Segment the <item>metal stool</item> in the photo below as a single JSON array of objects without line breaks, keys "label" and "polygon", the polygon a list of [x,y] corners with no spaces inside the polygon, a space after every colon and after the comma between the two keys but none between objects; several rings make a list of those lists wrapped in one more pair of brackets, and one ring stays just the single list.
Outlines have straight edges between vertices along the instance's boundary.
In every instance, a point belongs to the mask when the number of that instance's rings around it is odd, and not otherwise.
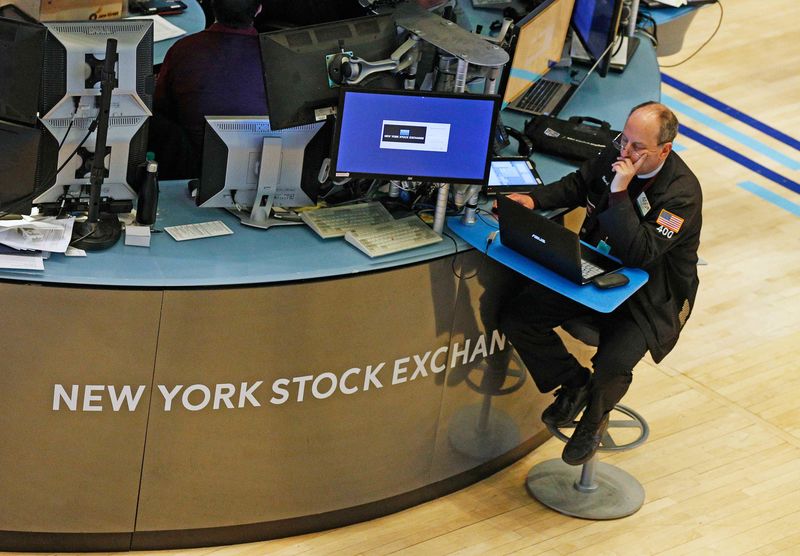
[{"label": "metal stool", "polygon": [[[527,477],[526,485],[529,492],[543,504],[563,514],[586,519],[601,520],[621,518],[635,513],[643,504],[645,495],[643,487],[634,477],[623,470],[612,465],[598,462],[596,453],[591,459],[580,467],[568,465],[559,458],[546,461],[533,467]],[[635,411],[618,403],[611,413],[608,427],[601,440],[598,451],[623,451],[632,449],[644,443],[649,435],[649,427],[643,417]],[[565,322],[562,328],[575,338],[591,346],[598,346],[599,332],[589,319],[583,318]],[[616,441],[612,435],[623,430],[634,431],[633,438],[627,438],[621,442]],[[547,426],[554,436],[566,442],[569,438],[560,430]],[[616,418],[615,413],[623,414],[624,418]],[[572,425],[563,428],[575,428],[577,420]]]},{"label": "metal stool", "polygon": [[[559,458],[546,461],[533,467],[527,477],[526,485],[529,492],[538,500],[547,506],[563,514],[586,519],[601,520],[621,518],[635,513],[643,504],[645,495],[643,487],[632,475],[613,465],[598,462],[596,455],[581,467],[568,465]],[[643,443],[649,435],[649,427],[642,416],[628,407],[618,404],[613,410],[607,431],[603,436],[598,451],[623,451],[632,449]],[[612,436],[614,429],[638,429],[635,439],[622,443],[617,443]],[[566,442],[569,438],[558,429],[548,427],[554,436]],[[616,419],[615,412],[625,415],[628,419]]]}]

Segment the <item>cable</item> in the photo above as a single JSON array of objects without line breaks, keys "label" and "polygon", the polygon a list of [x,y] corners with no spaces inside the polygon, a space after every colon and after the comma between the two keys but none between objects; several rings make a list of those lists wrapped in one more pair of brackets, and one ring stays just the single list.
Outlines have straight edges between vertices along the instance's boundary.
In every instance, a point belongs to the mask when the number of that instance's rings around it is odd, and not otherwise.
[{"label": "cable", "polygon": [[675,64],[667,65],[659,65],[659,69],[669,68],[673,68],[678,66],[686,62],[692,58],[702,50],[715,36],[719,30],[723,21],[724,11],[721,0],[718,0],[714,3],[719,6],[720,12],[718,21],[716,27],[710,37],[699,47],[690,55],[682,61]]}]

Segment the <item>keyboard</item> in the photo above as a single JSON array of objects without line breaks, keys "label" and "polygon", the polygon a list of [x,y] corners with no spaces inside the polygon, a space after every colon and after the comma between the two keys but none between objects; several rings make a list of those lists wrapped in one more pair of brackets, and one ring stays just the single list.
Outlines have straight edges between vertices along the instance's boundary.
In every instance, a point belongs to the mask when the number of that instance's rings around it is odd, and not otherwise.
[{"label": "keyboard", "polygon": [[582,277],[586,280],[590,279],[604,272],[605,270],[585,260],[581,260],[581,269]]},{"label": "keyboard", "polygon": [[372,258],[395,253],[439,242],[443,239],[418,217],[414,215],[407,217],[350,231],[345,234],[345,239],[367,255]]},{"label": "keyboard", "polygon": [[391,222],[393,218],[383,205],[377,202],[371,202],[339,206],[301,212],[300,216],[303,222],[313,229],[321,238],[325,239],[344,236],[346,232],[361,227],[387,222]]},{"label": "keyboard", "polygon": [[543,78],[537,81],[513,104],[512,108],[518,109],[537,114],[551,114],[556,108],[563,95],[571,88],[570,84],[564,83]]}]

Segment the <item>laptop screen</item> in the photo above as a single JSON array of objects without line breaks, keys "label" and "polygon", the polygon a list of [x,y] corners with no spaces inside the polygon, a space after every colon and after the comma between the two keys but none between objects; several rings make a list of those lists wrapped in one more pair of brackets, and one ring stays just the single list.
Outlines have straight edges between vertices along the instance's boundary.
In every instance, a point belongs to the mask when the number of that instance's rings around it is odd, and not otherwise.
[{"label": "laptop screen", "polygon": [[346,177],[482,184],[488,179],[490,152],[496,116],[500,97],[474,94],[451,94],[414,91],[343,89],[341,93],[332,157],[336,177]]},{"label": "laptop screen", "polygon": [[511,102],[546,73],[552,64],[560,61],[573,10],[574,0],[546,0],[518,23],[519,32],[510,71],[505,87],[504,102]]}]

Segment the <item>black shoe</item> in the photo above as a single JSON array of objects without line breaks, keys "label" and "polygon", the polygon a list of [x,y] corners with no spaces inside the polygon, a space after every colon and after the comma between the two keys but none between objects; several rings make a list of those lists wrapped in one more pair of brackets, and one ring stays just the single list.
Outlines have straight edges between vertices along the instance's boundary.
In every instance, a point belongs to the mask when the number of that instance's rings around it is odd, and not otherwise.
[{"label": "black shoe", "polygon": [[577,426],[572,436],[567,442],[562,453],[562,460],[569,465],[582,465],[591,459],[596,452],[603,436],[608,426],[609,419],[609,415],[607,412],[599,423],[586,422],[582,419]]},{"label": "black shoe", "polygon": [[588,380],[583,386],[577,388],[564,386],[558,389],[555,394],[556,398],[554,402],[543,411],[541,419],[544,423],[552,427],[558,428],[572,424],[575,419],[580,412],[588,403],[590,388],[590,384]]}]

